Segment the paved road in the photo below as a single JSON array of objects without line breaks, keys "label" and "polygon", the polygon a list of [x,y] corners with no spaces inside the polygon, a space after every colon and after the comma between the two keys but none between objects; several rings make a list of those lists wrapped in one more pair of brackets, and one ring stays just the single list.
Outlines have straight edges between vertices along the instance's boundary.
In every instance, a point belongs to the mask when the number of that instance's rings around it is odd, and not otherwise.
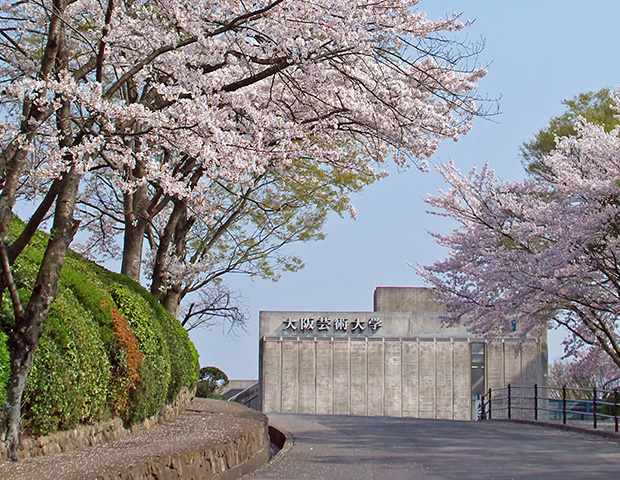
[{"label": "paved road", "polygon": [[335,416],[271,415],[271,424],[294,434],[294,442],[289,451],[260,470],[242,478],[246,480],[278,479],[283,480],[437,480],[441,479],[482,480],[490,479],[499,480],[517,479],[532,480],[608,480],[620,478],[620,442],[613,439],[537,426],[499,422],[463,422],[436,420]]}]

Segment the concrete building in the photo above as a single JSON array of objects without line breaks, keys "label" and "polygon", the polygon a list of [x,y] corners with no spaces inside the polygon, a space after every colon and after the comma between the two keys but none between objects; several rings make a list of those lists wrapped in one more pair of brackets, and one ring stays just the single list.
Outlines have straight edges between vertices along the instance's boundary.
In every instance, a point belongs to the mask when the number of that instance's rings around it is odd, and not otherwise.
[{"label": "concrete building", "polygon": [[441,306],[432,301],[432,290],[425,288],[378,287],[375,291],[374,312],[285,312],[265,311],[260,313],[260,348],[259,375],[261,407],[265,413],[297,413],[434,418],[472,420],[475,396],[488,390],[508,384],[545,384],[547,368],[547,337],[527,337],[519,354],[515,356],[515,338],[503,338],[490,343],[459,326],[447,328],[440,323]]}]

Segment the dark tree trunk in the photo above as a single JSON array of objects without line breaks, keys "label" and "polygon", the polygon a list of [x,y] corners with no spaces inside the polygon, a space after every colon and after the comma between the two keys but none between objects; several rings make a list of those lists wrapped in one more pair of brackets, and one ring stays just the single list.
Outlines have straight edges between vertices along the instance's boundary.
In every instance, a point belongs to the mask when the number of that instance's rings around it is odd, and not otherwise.
[{"label": "dark tree trunk", "polygon": [[184,295],[182,279],[166,279],[167,272],[166,261],[169,254],[174,256],[182,263],[185,259],[187,236],[194,222],[194,217],[188,217],[188,207],[182,200],[175,200],[173,211],[160,239],[153,269],[153,278],[151,286],[151,291],[161,303],[175,318],[179,318],[180,305]]},{"label": "dark tree trunk", "polygon": [[166,262],[170,248],[175,238],[175,232],[179,223],[185,220],[187,213],[187,207],[180,201],[175,201],[173,210],[170,216],[162,234],[160,237],[154,263],[153,270],[151,288],[151,292],[163,305],[166,294],[165,290],[168,283],[166,276],[168,271]]},{"label": "dark tree trunk", "polygon": [[[139,282],[140,278],[143,254],[144,239],[146,228],[150,220],[147,213],[147,208],[149,203],[148,194],[148,188],[145,184],[137,188],[135,192],[126,194],[124,198],[124,211],[125,221],[123,251],[121,273],[126,275],[134,281]],[[135,180],[144,176],[144,169],[139,165],[133,170],[132,175]]]},{"label": "dark tree trunk", "polygon": [[7,252],[11,265],[30,241],[39,228],[45,217],[53,205],[62,184],[62,180],[57,178],[52,183],[48,192],[36,210],[33,214],[20,235],[13,244],[8,247]]},{"label": "dark tree trunk", "polygon": [[16,315],[15,324],[9,343],[11,358],[11,376],[7,389],[7,400],[4,407],[3,418],[6,431],[6,440],[11,458],[15,461],[19,444],[19,428],[21,412],[21,400],[29,372],[30,372],[45,320],[57,293],[60,274],[68,248],[77,230],[78,224],[73,218],[80,177],[73,168],[63,175],[63,182],[57,200],[53,228],[28,305],[21,315]]},{"label": "dark tree trunk", "polygon": [[125,222],[123,250],[121,273],[138,282],[140,281],[141,268],[145,229],[146,226],[144,221],[136,221],[135,224],[129,222]]},{"label": "dark tree trunk", "polygon": [[[23,310],[13,281],[6,249],[2,248],[3,271],[6,283],[10,287],[15,316],[15,325],[10,335],[9,346],[11,357],[11,375],[7,388],[7,397],[2,417],[9,457],[16,461],[19,444],[19,433],[21,413],[21,401],[26,383],[49,310],[57,295],[59,278],[66,254],[80,223],[73,219],[80,180],[80,176],[73,166],[62,174],[60,182],[55,181],[53,185],[59,191],[48,194],[48,202],[53,204],[53,197],[57,197],[52,231],[27,305]],[[59,148],[71,147],[73,143],[69,122],[71,106],[68,100],[61,99],[61,107],[56,111],[57,125],[60,135]],[[66,68],[67,55],[64,36],[64,27],[60,26],[56,37],[48,39],[48,43],[56,43],[55,64],[60,72]],[[63,13],[65,5],[64,0],[55,0],[54,5],[57,10],[54,15]],[[28,226],[31,230],[36,221]],[[65,159],[71,161],[71,156]],[[38,211],[36,216],[42,213]]]},{"label": "dark tree trunk", "polygon": [[179,319],[180,311],[180,305],[183,298],[182,292],[179,291],[178,285],[174,285],[166,291],[166,293],[161,303],[176,319]]}]

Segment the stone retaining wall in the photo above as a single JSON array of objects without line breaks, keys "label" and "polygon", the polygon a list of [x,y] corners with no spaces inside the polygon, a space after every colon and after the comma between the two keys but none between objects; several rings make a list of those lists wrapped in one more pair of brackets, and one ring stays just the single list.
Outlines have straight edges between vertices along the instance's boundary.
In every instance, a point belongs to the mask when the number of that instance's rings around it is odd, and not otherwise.
[{"label": "stone retaining wall", "polygon": [[52,478],[67,480],[84,480],[88,479],[113,480],[234,480],[266,464],[271,456],[267,417],[263,414],[233,402],[196,398],[183,413],[150,429],[142,428],[123,439],[73,452],[69,451],[53,455],[44,455],[18,462],[0,462],[0,480],[44,480]]},{"label": "stone retaining wall", "polygon": [[193,479],[216,480],[234,480],[253,471],[267,463],[270,458],[270,444],[267,429],[267,422],[256,422],[242,434],[208,450],[199,450],[192,452],[175,455],[154,457],[148,461],[129,468],[125,471],[101,476],[97,480],[182,480]]},{"label": "stone retaining wall", "polygon": [[[41,437],[21,437],[21,449],[18,454],[18,461],[39,456],[85,449],[90,446],[103,444],[122,439],[142,429],[149,429],[158,424],[182,414],[188,407],[194,398],[194,393],[184,388],[172,403],[163,406],[161,410],[154,415],[134,425],[129,429],[125,428],[121,419],[117,418],[91,425],[82,425],[71,430],[61,431]],[[0,440],[0,462],[8,460],[7,450],[4,442]]]}]

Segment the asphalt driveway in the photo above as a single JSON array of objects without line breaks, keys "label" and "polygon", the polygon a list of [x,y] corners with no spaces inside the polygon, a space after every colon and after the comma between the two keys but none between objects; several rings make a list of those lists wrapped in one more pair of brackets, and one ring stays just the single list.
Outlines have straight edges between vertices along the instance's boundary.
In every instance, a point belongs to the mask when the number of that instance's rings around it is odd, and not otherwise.
[{"label": "asphalt driveway", "polygon": [[614,439],[538,426],[497,421],[473,422],[375,417],[280,415],[271,415],[271,424],[292,433],[294,438],[289,450],[259,471],[244,477],[243,480],[264,480],[268,479],[291,480],[426,480],[445,479],[482,480],[486,479],[569,480],[620,479],[620,442]]}]

